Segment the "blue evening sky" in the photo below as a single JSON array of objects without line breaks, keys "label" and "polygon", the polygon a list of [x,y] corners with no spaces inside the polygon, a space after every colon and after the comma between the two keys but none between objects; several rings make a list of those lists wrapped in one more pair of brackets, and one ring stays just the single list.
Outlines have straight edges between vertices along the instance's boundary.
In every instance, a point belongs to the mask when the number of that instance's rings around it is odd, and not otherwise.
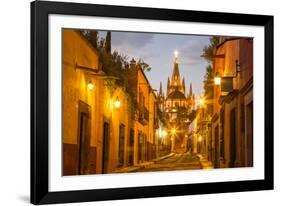
[{"label": "blue evening sky", "polygon": [[[203,80],[207,64],[207,61],[200,56],[205,45],[208,45],[210,36],[197,36],[193,35],[171,34],[145,33],[127,32],[112,32],[111,36],[112,40],[112,51],[116,50],[120,53],[126,55],[131,59],[133,56],[136,61],[140,58],[150,65],[152,69],[146,73],[147,78],[148,78],[153,89],[159,90],[160,81],[162,81],[164,94],[166,93],[167,79],[172,76],[174,56],[174,51],[178,49],[179,55],[179,68],[181,76],[185,78],[186,87],[186,91],[189,91],[189,86],[192,82],[194,92],[197,97],[203,95]],[[100,32],[99,37],[105,37],[105,32]]]}]

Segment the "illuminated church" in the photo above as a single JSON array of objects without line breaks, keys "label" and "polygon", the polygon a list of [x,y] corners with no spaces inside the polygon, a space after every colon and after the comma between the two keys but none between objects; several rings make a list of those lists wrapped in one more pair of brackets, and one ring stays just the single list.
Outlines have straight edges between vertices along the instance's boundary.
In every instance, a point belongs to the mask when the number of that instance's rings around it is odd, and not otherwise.
[{"label": "illuminated church", "polygon": [[167,84],[167,89],[165,97],[164,96],[162,89],[162,83],[160,83],[159,96],[160,101],[161,105],[161,110],[168,114],[169,120],[171,121],[176,118],[177,118],[178,110],[179,108],[183,108],[187,109],[187,112],[192,112],[190,111],[194,110],[194,106],[195,98],[192,89],[192,84],[190,84],[189,92],[187,95],[185,85],[185,81],[184,76],[182,79],[179,70],[178,52],[176,50],[174,59],[172,77],[168,77]]}]

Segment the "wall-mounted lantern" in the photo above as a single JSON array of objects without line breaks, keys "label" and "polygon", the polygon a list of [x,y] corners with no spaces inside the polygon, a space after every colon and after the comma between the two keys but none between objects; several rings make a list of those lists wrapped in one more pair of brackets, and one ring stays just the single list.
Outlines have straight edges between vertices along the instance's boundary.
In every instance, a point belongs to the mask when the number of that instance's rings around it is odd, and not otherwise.
[{"label": "wall-mounted lantern", "polygon": [[161,126],[158,131],[160,139],[161,138],[165,138],[167,134],[167,133]]},{"label": "wall-mounted lantern", "polygon": [[87,83],[87,87],[90,91],[91,90],[94,88],[94,85],[91,80]]},{"label": "wall-mounted lantern", "polygon": [[218,86],[219,85],[221,85],[221,91],[224,92],[231,92],[233,89],[233,79],[236,78],[237,78],[238,74],[240,71],[240,64],[238,60],[236,60],[235,63],[235,74],[232,76],[223,76],[222,78],[219,72],[216,72],[216,74],[214,78],[214,84]]},{"label": "wall-mounted lantern", "polygon": [[220,72],[216,72],[216,74],[214,78],[214,84],[216,85],[220,85],[221,83],[221,77],[219,73]]},{"label": "wall-mounted lantern", "polygon": [[119,109],[121,105],[121,103],[118,96],[117,96],[114,102],[114,107],[117,109]]}]

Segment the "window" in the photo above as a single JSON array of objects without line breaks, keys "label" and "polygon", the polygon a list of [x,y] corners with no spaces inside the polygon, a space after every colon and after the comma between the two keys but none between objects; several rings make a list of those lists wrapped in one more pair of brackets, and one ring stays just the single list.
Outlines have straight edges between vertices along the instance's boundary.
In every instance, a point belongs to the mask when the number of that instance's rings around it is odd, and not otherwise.
[{"label": "window", "polygon": [[138,131],[138,161],[140,162],[142,160],[142,156],[143,152],[142,153],[143,147],[143,136],[141,132],[142,131]]},{"label": "window", "polygon": [[246,108],[246,116],[247,114],[246,127],[247,132],[246,135],[246,155],[247,159],[246,166],[251,167],[253,166],[253,102],[252,102],[248,104]]},{"label": "window", "polygon": [[134,130],[132,129],[130,129],[129,145],[128,156],[128,165],[133,165],[134,163]]},{"label": "window", "polygon": [[214,130],[214,156],[213,154],[214,160],[214,166],[215,168],[219,168],[221,166],[219,166],[220,164],[218,151],[219,149],[218,141],[219,137],[219,126],[216,126]]}]

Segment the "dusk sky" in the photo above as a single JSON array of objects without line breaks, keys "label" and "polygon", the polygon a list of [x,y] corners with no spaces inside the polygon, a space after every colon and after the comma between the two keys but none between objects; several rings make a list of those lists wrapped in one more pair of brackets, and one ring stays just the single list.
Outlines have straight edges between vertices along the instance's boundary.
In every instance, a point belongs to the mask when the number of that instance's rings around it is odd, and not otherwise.
[{"label": "dusk sky", "polygon": [[[197,97],[203,94],[203,80],[205,72],[205,68],[208,63],[200,56],[205,45],[208,45],[210,36],[203,36],[171,34],[143,33],[129,32],[112,32],[112,51],[116,50],[120,53],[129,56],[130,60],[133,56],[135,60],[142,59],[152,67],[151,71],[145,73],[153,89],[159,90],[160,81],[162,81],[164,94],[166,93],[167,79],[172,76],[174,56],[174,51],[178,49],[179,55],[179,68],[181,76],[185,78],[186,87],[186,91],[189,91],[189,86],[192,82],[194,92]],[[99,37],[105,37],[105,32],[100,32]]]}]

